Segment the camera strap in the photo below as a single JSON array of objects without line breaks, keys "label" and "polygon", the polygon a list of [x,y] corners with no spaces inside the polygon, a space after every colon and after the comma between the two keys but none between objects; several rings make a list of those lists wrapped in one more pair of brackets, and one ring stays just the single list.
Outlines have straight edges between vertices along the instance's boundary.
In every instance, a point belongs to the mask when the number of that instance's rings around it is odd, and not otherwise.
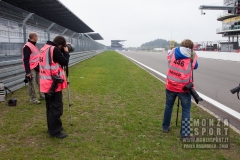
[{"label": "camera strap", "polygon": [[191,62],[191,68],[192,74],[191,78],[192,76],[192,81],[194,81],[193,72],[192,66],[193,62],[193,60],[194,56],[193,58],[194,54],[193,50],[191,50],[191,60],[190,58]]},{"label": "camera strap", "polygon": [[48,57],[49,63],[48,61],[50,68],[50,73],[52,77],[52,71],[51,66],[52,62],[51,53],[50,54],[51,48],[52,46],[48,48]]}]

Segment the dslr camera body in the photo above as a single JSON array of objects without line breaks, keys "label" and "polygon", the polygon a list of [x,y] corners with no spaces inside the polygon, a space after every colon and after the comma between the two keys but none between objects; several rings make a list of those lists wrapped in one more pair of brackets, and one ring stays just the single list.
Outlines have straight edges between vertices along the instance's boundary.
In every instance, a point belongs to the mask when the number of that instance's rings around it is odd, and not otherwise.
[{"label": "dslr camera body", "polygon": [[23,82],[25,83],[26,86],[26,83],[30,82],[32,79],[32,77],[29,77],[25,76],[25,78]]},{"label": "dslr camera body", "polygon": [[74,52],[75,49],[73,45],[71,44],[67,44],[66,47],[68,48],[69,52]]},{"label": "dslr camera body", "polygon": [[52,80],[53,80],[52,84],[48,93],[48,96],[52,97],[54,95],[55,91],[57,88],[59,83],[63,83],[64,82],[64,78],[63,80],[59,75],[54,75],[53,77],[52,75]]},{"label": "dslr camera body", "polygon": [[190,82],[182,88],[184,89],[182,90],[186,91],[190,91],[190,93],[194,99],[197,104],[200,102],[198,101],[203,101],[203,100],[193,88],[193,86],[194,86],[192,82]]}]

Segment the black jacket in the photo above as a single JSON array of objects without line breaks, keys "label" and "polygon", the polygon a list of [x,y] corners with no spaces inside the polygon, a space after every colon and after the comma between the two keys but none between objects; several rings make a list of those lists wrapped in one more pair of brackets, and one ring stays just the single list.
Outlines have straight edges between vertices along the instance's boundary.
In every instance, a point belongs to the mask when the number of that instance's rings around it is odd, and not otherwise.
[{"label": "black jacket", "polygon": [[[31,51],[29,47],[27,46],[26,45],[23,49],[24,60],[23,58],[25,68],[26,74],[29,74],[30,72],[30,66],[29,62]],[[31,43],[34,45],[36,45],[36,42],[33,42],[29,40],[27,41]]]},{"label": "black jacket", "polygon": [[63,50],[60,50],[56,44],[50,41],[46,41],[48,42],[46,44],[50,45],[55,46],[54,50],[53,51],[53,60],[56,64],[57,62],[62,66],[68,66],[69,58],[70,56],[68,52],[64,52]]}]

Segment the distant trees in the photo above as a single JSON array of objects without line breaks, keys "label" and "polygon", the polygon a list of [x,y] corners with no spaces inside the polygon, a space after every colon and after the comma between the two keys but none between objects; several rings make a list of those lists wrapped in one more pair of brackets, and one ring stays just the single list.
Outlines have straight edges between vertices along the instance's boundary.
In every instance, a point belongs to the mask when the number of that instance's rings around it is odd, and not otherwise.
[{"label": "distant trees", "polygon": [[[157,39],[149,42],[145,42],[147,43],[142,44],[140,48],[146,50],[151,50],[155,48],[163,48],[168,49],[169,47],[169,41],[162,39]],[[181,45],[176,42],[175,43],[175,47]]]}]

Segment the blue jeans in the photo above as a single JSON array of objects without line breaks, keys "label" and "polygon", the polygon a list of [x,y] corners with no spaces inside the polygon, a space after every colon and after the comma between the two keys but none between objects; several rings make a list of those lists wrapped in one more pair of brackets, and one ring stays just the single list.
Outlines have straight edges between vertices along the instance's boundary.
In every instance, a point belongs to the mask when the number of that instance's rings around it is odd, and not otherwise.
[{"label": "blue jeans", "polygon": [[163,130],[167,130],[169,128],[172,114],[172,111],[176,97],[180,97],[179,98],[181,102],[182,110],[182,115],[181,126],[180,135],[182,138],[190,135],[190,116],[191,100],[191,96],[189,92],[185,93],[187,92],[182,93],[169,91],[170,90],[166,90],[166,105],[164,113],[164,117],[162,125]]}]

